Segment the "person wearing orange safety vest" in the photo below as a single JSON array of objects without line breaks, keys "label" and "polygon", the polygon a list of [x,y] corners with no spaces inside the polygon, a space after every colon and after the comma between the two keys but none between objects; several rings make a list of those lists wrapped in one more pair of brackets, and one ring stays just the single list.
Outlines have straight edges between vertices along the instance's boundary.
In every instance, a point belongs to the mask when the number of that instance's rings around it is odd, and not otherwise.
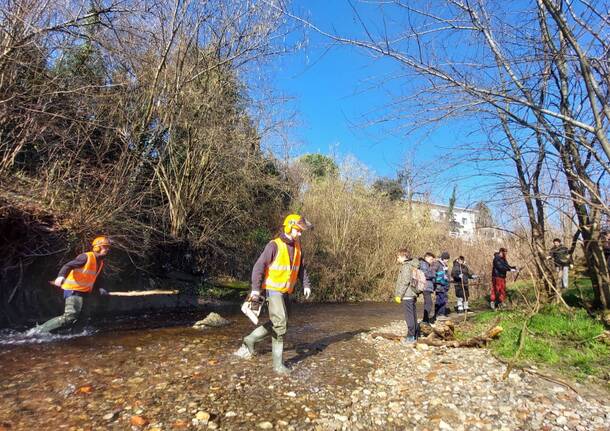
[{"label": "person wearing orange safety vest", "polygon": [[[95,283],[104,265],[103,261],[110,249],[111,242],[107,237],[101,236],[94,239],[92,243],[92,251],[80,254],[73,260],[65,264],[61,269],[53,284],[63,289],[63,294],[65,301],[65,305],[64,314],[54,318],[39,326],[33,329],[35,333],[48,333],[54,330],[74,324],[78,318],[82,309],[84,296],[92,292]],[[102,296],[107,294],[106,290],[100,288],[99,292]]]},{"label": "person wearing orange safety vest", "polygon": [[250,359],[255,353],[255,344],[262,340],[271,333],[272,337],[272,360],[274,372],[285,375],[290,370],[283,364],[283,338],[287,329],[287,303],[297,281],[301,281],[305,298],[309,298],[311,292],[310,283],[304,263],[301,247],[300,237],[302,232],[313,227],[305,218],[297,214],[291,214],[286,217],[283,224],[283,231],[278,237],[269,242],[253,267],[250,299],[256,301],[264,291],[267,298],[270,320],[254,329],[249,335],[245,337],[241,346],[234,354],[244,359]]}]

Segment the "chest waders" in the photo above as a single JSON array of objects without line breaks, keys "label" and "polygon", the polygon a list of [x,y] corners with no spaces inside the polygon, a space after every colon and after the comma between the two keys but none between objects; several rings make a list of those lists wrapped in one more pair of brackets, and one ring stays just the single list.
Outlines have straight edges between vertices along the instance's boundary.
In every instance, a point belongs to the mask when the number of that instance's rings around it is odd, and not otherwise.
[{"label": "chest waders", "polygon": [[81,312],[83,304],[83,297],[79,295],[74,294],[65,299],[65,304],[64,313],[60,316],[51,319],[42,325],[35,328],[37,333],[47,333],[57,329],[69,326],[76,322]]},{"label": "chest waders", "polygon": [[272,294],[267,297],[269,316],[269,321],[253,330],[249,335],[244,338],[242,346],[235,354],[241,358],[248,359],[255,355],[255,345],[271,334],[272,338],[272,359],[273,369],[276,373],[285,374],[289,372],[288,368],[283,365],[283,338],[287,329],[287,319],[288,315],[285,301],[288,295],[280,294]]}]

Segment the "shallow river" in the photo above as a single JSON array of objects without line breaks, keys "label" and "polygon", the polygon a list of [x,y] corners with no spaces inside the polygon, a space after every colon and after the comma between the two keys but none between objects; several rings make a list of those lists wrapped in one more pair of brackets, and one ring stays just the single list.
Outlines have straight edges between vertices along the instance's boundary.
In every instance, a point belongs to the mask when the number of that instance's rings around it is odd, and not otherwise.
[{"label": "shallow river", "polygon": [[148,315],[137,318],[100,322],[73,336],[61,336],[51,340],[25,340],[18,334],[6,331],[0,335],[0,430],[66,430],[193,429],[253,429],[267,426],[268,421],[276,428],[309,429],[325,405],[338,402],[364,381],[367,374],[380,359],[371,349],[356,339],[358,334],[401,317],[401,307],[389,304],[372,304],[312,305],[293,306],[290,317],[284,358],[293,371],[288,377],[277,377],[271,370],[270,339],[257,346],[258,354],[253,360],[243,361],[232,355],[242,339],[253,327],[247,319],[235,310],[221,313],[232,322],[228,326],[203,330],[191,328],[193,321],[206,317],[204,312],[175,315]]}]

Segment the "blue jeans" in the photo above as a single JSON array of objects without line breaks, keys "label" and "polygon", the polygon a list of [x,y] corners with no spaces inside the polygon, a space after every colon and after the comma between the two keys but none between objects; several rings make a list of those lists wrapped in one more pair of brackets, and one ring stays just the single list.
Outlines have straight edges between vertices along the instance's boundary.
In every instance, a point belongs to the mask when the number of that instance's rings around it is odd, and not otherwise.
[{"label": "blue jeans", "polygon": [[444,316],[448,315],[447,304],[448,297],[448,293],[446,289],[440,289],[436,291],[435,306],[435,318],[439,316]]}]

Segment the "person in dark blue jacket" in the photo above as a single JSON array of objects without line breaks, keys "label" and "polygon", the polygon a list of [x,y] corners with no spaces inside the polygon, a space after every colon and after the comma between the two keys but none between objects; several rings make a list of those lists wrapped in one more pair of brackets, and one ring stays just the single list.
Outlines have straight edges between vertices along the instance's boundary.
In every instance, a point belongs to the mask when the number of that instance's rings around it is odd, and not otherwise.
[{"label": "person in dark blue jacket", "polygon": [[457,312],[460,313],[468,312],[469,306],[469,280],[478,278],[477,276],[471,272],[470,268],[466,264],[464,256],[459,256],[453,263],[451,274],[455,290],[457,305]]},{"label": "person in dark blue jacket", "polygon": [[449,314],[449,309],[447,308],[449,284],[449,276],[447,263],[451,257],[447,251],[441,253],[440,258],[432,263],[432,267],[434,274],[434,290],[436,295],[435,300],[435,308],[434,321],[438,318],[445,319]]},{"label": "person in dark blue jacket", "polygon": [[432,266],[435,260],[435,255],[428,251],[420,261],[420,269],[424,272],[426,279],[426,284],[423,293],[424,301],[424,305],[423,322],[427,323],[431,323],[432,317],[432,308],[433,304],[432,295],[434,291],[434,283],[433,283],[435,275]]}]

